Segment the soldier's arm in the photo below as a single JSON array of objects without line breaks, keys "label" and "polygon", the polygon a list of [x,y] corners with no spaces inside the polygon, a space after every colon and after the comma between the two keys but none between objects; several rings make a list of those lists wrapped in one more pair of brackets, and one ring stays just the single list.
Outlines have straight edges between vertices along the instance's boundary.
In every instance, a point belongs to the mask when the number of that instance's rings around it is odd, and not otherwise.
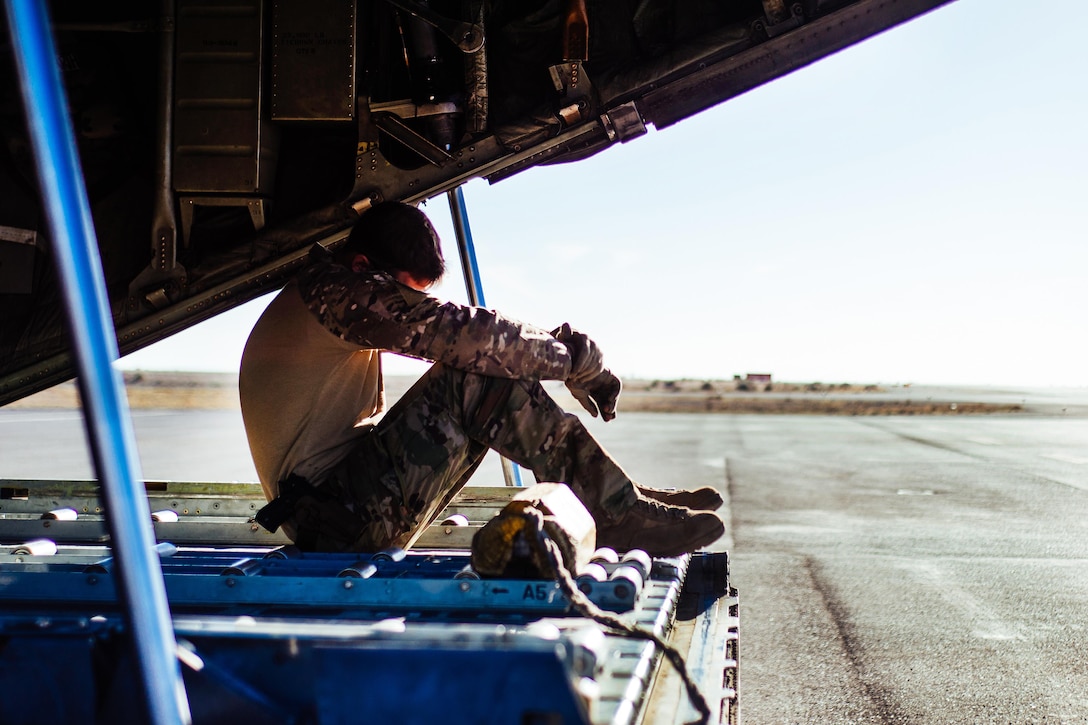
[{"label": "soldier's arm", "polygon": [[310,310],[325,328],[342,339],[364,347],[382,349],[410,356],[439,362],[464,371],[500,377],[527,379],[566,379],[571,372],[571,357],[567,346],[545,331],[509,318],[490,310],[445,302],[397,283],[390,275],[380,272],[359,274],[327,261],[319,261],[303,270],[298,277],[300,294]]}]

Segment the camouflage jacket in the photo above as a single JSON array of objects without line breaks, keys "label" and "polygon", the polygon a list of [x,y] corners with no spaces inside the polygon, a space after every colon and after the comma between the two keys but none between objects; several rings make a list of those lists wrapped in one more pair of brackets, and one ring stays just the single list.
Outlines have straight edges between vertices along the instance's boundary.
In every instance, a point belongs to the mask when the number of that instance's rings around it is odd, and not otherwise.
[{"label": "camouflage jacket", "polygon": [[392,275],[382,271],[354,272],[336,263],[328,251],[318,246],[310,251],[309,264],[297,276],[298,289],[306,305],[324,327],[340,338],[363,348],[384,350],[441,363],[464,371],[498,377],[532,380],[565,380],[572,370],[569,349],[546,331],[503,316],[495,311],[443,301],[400,284]]}]

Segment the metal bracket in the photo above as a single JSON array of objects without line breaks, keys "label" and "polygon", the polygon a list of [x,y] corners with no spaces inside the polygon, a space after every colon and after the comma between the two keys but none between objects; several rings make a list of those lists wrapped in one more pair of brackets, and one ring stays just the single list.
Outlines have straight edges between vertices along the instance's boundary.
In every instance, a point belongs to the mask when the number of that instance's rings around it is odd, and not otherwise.
[{"label": "metal bracket", "polygon": [[765,34],[769,38],[775,37],[787,31],[801,26],[804,22],[804,11],[801,3],[794,3],[787,8],[785,0],[762,0],[765,14],[765,20],[758,20],[753,25],[753,30],[758,33]]},{"label": "metal bracket", "polygon": [[548,71],[555,89],[561,94],[560,108],[557,114],[565,127],[570,127],[584,120],[591,101],[590,97],[592,86],[580,60],[571,60],[548,67]]},{"label": "metal bracket", "polygon": [[400,142],[427,161],[436,166],[440,166],[452,158],[450,154],[405,124],[401,118],[391,113],[373,113],[369,114],[374,125]]},{"label": "metal bracket", "polygon": [[635,103],[631,101],[607,112],[600,117],[601,124],[607,134],[609,141],[618,140],[623,143],[645,134],[647,129]]},{"label": "metal bracket", "polygon": [[265,226],[266,216],[266,210],[269,200],[263,197],[207,196],[185,196],[179,198],[183,244],[188,247],[196,206],[246,207],[249,212],[255,231],[260,231]]}]

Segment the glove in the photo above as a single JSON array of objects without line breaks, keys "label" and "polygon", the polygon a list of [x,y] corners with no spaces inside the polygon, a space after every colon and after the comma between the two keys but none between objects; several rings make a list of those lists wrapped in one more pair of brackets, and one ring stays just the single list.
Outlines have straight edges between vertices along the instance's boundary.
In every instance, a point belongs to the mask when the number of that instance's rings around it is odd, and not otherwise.
[{"label": "glove", "polygon": [[597,377],[587,383],[581,388],[572,387],[568,381],[567,386],[574,397],[592,416],[597,417],[598,411],[605,422],[610,421],[616,417],[616,408],[622,385],[620,380],[608,369],[604,369]]},{"label": "glove", "polygon": [[567,322],[552,332],[554,337],[567,346],[572,358],[572,370],[565,383],[575,399],[594,417],[601,415],[606,422],[615,418],[617,401],[622,387],[620,380],[603,366],[603,355],[594,341],[586,335],[572,329]]},{"label": "glove", "polygon": [[583,333],[573,330],[568,322],[563,324],[551,332],[555,338],[566,345],[571,356],[571,371],[566,380],[567,386],[581,386],[594,378],[604,370],[602,353],[594,341]]}]

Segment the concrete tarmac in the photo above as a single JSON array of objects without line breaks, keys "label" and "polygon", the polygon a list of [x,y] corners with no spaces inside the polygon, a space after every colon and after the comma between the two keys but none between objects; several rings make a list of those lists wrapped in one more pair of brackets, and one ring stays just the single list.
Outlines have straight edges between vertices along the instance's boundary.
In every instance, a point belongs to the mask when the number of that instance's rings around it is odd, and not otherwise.
[{"label": "concrete tarmac", "polygon": [[[1076,415],[865,417],[631,414],[607,424],[589,420],[592,431],[636,479],[655,486],[717,486],[729,495],[723,515],[732,526],[717,547],[730,549],[734,584],[740,591],[740,710],[746,725],[797,723],[1088,723],[1088,418]],[[255,481],[237,411],[136,411],[134,418],[144,475],[150,479]],[[76,411],[0,411],[0,478],[90,478],[91,472]],[[473,482],[492,485],[502,482],[498,461],[490,456]]]},{"label": "concrete tarmac", "polygon": [[[702,484],[716,466],[729,494],[732,574],[740,593],[740,711],[745,724],[814,723],[1084,723],[1088,715],[1088,419],[1068,417],[837,417],[683,416],[683,420],[664,415],[631,420],[630,449],[615,453],[658,483]],[[663,452],[658,467],[649,450]]]}]

